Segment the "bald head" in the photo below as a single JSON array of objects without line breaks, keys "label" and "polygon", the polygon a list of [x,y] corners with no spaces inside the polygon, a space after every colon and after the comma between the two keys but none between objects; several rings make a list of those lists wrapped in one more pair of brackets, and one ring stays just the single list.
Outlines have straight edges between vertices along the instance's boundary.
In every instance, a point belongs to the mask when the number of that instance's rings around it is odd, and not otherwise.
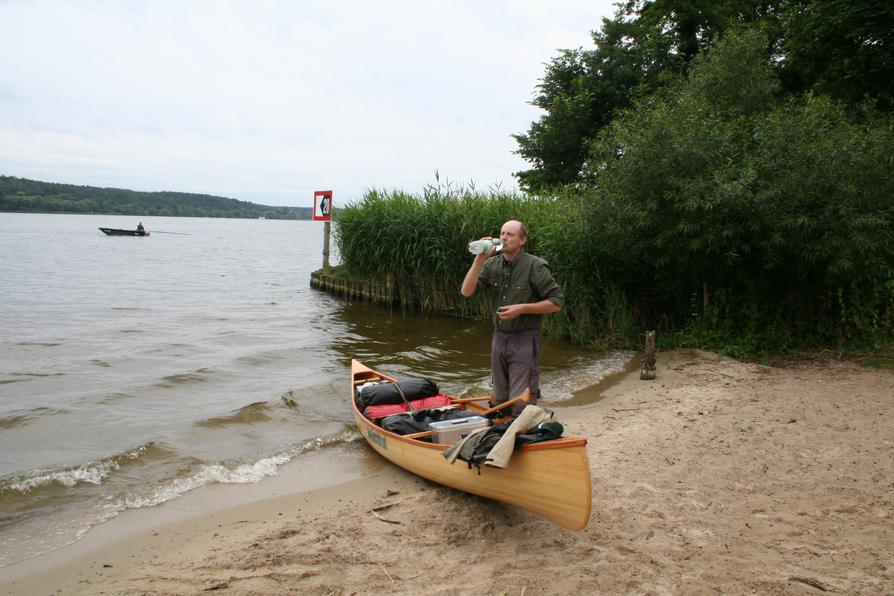
[{"label": "bald head", "polygon": [[509,220],[504,224],[502,229],[506,229],[506,226],[508,226],[512,229],[521,237],[527,238],[528,234],[525,224],[520,221],[516,220]]},{"label": "bald head", "polygon": [[503,244],[503,254],[506,259],[511,260],[515,257],[528,240],[528,233],[525,225],[521,222],[517,220],[510,220],[503,224],[501,229],[500,238]]}]

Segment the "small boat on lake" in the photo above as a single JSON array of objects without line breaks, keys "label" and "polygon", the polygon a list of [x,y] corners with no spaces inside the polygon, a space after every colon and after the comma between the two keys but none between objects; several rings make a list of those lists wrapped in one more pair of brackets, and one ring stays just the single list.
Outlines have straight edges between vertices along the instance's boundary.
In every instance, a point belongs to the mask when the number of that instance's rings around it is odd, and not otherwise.
[{"label": "small boat on lake", "polygon": [[[352,359],[350,397],[358,431],[372,448],[388,460],[413,473],[443,485],[512,505],[539,515],[565,528],[576,530],[586,527],[591,514],[592,488],[585,438],[564,437],[520,446],[515,449],[507,466],[502,468],[488,466],[472,467],[461,461],[449,462],[442,455],[451,445],[430,443],[430,432],[401,435],[388,431],[366,417],[360,409],[355,398],[357,387],[372,381],[397,381]],[[483,415],[495,410],[486,406],[487,398],[450,398],[452,406]]]},{"label": "small boat on lake", "polygon": [[150,236],[149,232],[144,229],[140,228],[135,230],[121,229],[117,229],[100,227],[99,230],[105,234],[111,236]]}]

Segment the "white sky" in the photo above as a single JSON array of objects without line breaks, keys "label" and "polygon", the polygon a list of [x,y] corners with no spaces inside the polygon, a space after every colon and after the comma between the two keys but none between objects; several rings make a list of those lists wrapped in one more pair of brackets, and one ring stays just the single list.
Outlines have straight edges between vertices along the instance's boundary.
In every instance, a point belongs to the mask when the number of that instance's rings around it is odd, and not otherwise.
[{"label": "white sky", "polygon": [[439,170],[441,178],[486,189],[499,183],[506,191],[518,188],[512,174],[529,166],[512,152],[518,147],[510,135],[524,132],[541,113],[530,104],[547,63],[562,48],[593,47],[590,33],[615,12],[611,1],[561,0],[226,1],[156,0],[0,0],[0,174],[46,181],[150,191],[165,190],[213,194],[270,205],[311,206],[314,190],[332,189],[337,203],[359,198],[369,187],[420,192]]}]

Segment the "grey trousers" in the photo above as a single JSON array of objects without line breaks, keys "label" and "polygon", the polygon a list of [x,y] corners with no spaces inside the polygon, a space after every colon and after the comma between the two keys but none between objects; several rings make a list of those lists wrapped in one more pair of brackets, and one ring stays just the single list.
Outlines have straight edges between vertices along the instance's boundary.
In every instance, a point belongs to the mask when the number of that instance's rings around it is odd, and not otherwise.
[{"label": "grey trousers", "polygon": [[[495,331],[492,336],[491,357],[493,393],[493,403],[497,405],[520,395],[526,388],[530,388],[532,405],[540,398],[539,381],[539,368],[541,345],[540,329],[509,333]],[[510,407],[510,416],[518,416],[527,404],[519,403]]]}]

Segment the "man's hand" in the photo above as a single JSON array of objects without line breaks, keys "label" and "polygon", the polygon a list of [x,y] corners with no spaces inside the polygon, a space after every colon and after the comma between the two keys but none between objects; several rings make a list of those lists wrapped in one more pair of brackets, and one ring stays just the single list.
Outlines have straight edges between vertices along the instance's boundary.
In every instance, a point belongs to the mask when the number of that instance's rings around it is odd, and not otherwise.
[{"label": "man's hand", "polygon": [[497,308],[497,316],[502,320],[512,320],[525,313],[526,307],[529,305],[523,304],[515,304],[513,305],[501,306]]}]

